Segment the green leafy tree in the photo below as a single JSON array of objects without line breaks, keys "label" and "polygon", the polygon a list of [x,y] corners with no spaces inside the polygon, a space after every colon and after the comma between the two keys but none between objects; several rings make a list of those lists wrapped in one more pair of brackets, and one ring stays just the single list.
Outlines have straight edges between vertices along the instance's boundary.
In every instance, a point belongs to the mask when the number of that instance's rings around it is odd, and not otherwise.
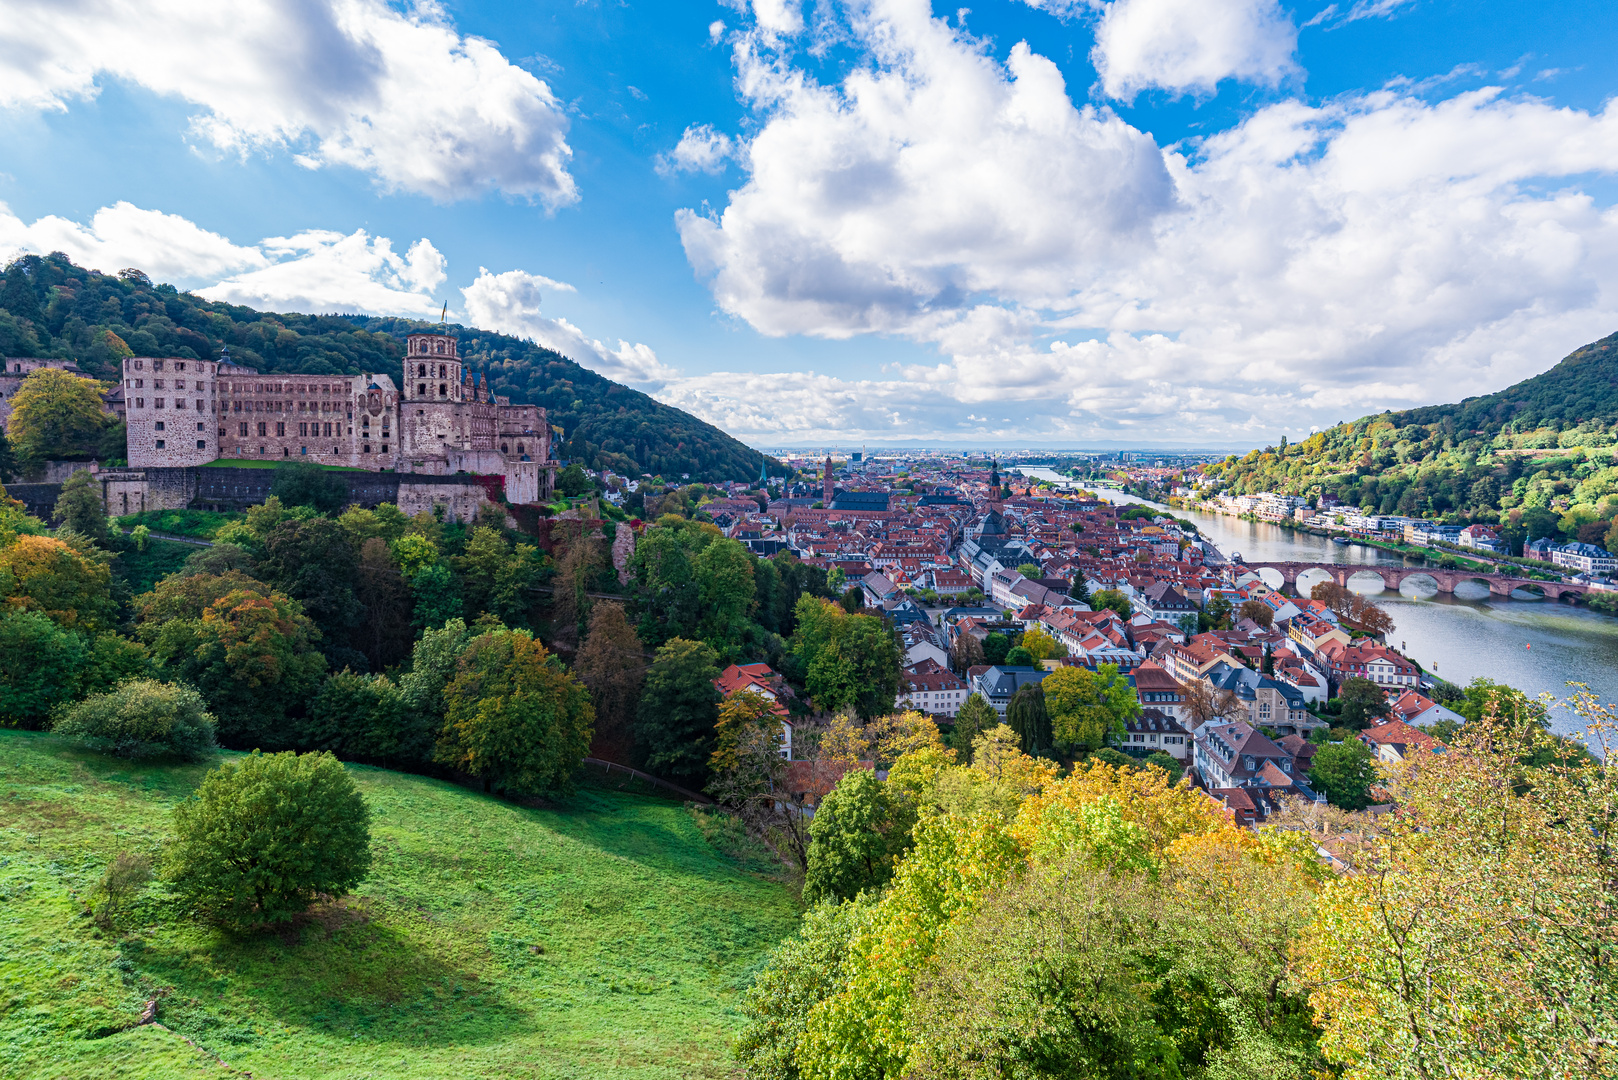
[{"label": "green leafy tree", "polygon": [[532,600],[529,591],[540,583],[547,570],[547,560],[535,546],[523,543],[511,544],[494,528],[479,526],[473,530],[463,555],[455,561],[465,583],[465,604],[468,615],[487,612],[509,625],[519,626],[525,623]]},{"label": "green leafy tree", "polygon": [[823,903],[808,909],[797,934],[779,946],[742,998],[741,1010],[746,1022],[733,1047],[734,1058],[744,1067],[747,1076],[756,1080],[800,1080],[806,1073],[798,1054],[811,1010],[840,991],[847,979],[846,962],[851,941],[869,915],[870,899],[839,904]]},{"label": "green leafy tree", "polygon": [[345,670],[323,682],[299,728],[301,745],[307,749],[328,751],[346,758],[370,759],[385,766],[418,765],[432,761],[435,737],[439,729],[430,714],[409,708],[403,690],[387,676],[361,675]]},{"label": "green leafy tree", "polygon": [[1378,778],[1371,751],[1356,738],[1337,743],[1329,743],[1317,750],[1308,774],[1310,781],[1331,804],[1347,811],[1359,811],[1369,805],[1371,788]]},{"label": "green leafy tree", "polygon": [[1031,652],[1023,646],[1019,645],[1012,648],[1007,652],[1004,662],[1005,666],[1012,667],[1030,667],[1035,666],[1035,658]]},{"label": "green leafy tree", "polygon": [[1127,596],[1118,590],[1104,589],[1093,592],[1091,602],[1094,610],[1112,610],[1126,620],[1133,616],[1133,608]]},{"label": "green leafy tree", "polygon": [[412,626],[419,628],[439,628],[447,622],[460,619],[463,611],[463,602],[460,590],[447,566],[439,563],[424,568],[410,580],[410,589],[413,601]]},{"label": "green leafy tree", "polygon": [[635,727],[635,740],[650,769],[692,787],[705,783],[707,764],[714,748],[714,732],[721,696],[714,684],[720,673],[717,653],[706,643],[673,637],[656,651],[654,660],[647,672]]},{"label": "green leafy tree", "polygon": [[190,687],[147,680],[126,682],[113,691],[93,695],[65,709],[53,726],[53,732],[95,751],[135,759],[171,757],[186,760],[200,760],[215,750],[215,722],[200,694]]},{"label": "green leafy tree", "polygon": [[86,663],[88,648],[84,635],[66,628],[40,612],[21,610],[0,611],[0,724],[13,728],[36,729],[44,726],[55,707],[73,699],[78,689],[79,675]]},{"label": "green leafy tree", "polygon": [[341,895],[365,878],[371,864],[369,810],[349,775],[332,755],[283,753],[266,756],[258,752],[210,771],[191,797],[176,806],[173,817],[173,838],[165,854],[164,874],[182,903],[223,928],[238,932],[283,921],[306,910],[318,894]]},{"label": "green leafy tree", "polygon": [[[10,440],[4,431],[0,431],[0,484],[11,482],[18,470],[17,459]],[[15,355],[7,353],[2,355]]]},{"label": "green leafy tree", "polygon": [[323,514],[335,515],[349,502],[348,488],[341,475],[312,462],[293,461],[278,464],[270,493],[288,507],[307,506]]},{"label": "green leafy tree", "polygon": [[755,579],[752,556],[737,540],[719,539],[709,543],[695,558],[693,568],[703,615],[699,622],[699,637],[711,645],[724,661],[739,661],[753,613],[755,600]]},{"label": "green leafy tree", "polygon": [[986,635],[982,643],[983,663],[992,666],[1001,666],[1007,662],[1007,657],[1011,649],[1010,639],[1004,634],[990,632]]},{"label": "green leafy tree", "polygon": [[461,619],[451,619],[439,627],[425,630],[414,646],[408,671],[400,676],[399,683],[406,707],[423,717],[423,722],[435,733],[442,728],[447,710],[445,690],[457,674],[461,655],[475,635]]},{"label": "green leafy tree", "polygon": [[25,460],[36,462],[52,459],[89,457],[98,447],[103,429],[107,426],[98,385],[93,381],[56,368],[37,368],[27,376],[11,399],[11,412],[7,425],[8,434],[17,454]]},{"label": "green leafy tree", "polygon": [[1024,563],[1017,566],[1017,572],[1025,578],[1030,579],[1037,579],[1041,577],[1042,573],[1041,569],[1037,564],[1031,563]]},{"label": "green leafy tree", "polygon": [[165,579],[154,591],[136,598],[137,637],[150,647],[155,663],[166,678],[190,683],[201,692],[218,720],[220,740],[230,746],[291,745],[294,734],[288,721],[312,697],[327,664],[315,646],[319,633],[296,601],[239,572],[222,575],[203,574]]},{"label": "green leafy tree", "polygon": [[630,761],[636,708],[641,696],[647,667],[642,644],[618,603],[605,602],[592,608],[588,634],[576,657],[575,672],[590,691],[596,714],[594,756],[621,762]]},{"label": "green leafy tree", "polygon": [[87,470],[78,470],[64,483],[53,512],[53,520],[104,547],[109,540],[109,528],[99,485]]},{"label": "green leafy tree", "polygon": [[1172,780],[1177,781],[1183,776],[1185,770],[1181,763],[1171,755],[1158,749],[1144,759],[1144,764],[1158,768],[1169,775]]},{"label": "green leafy tree", "polygon": [[579,463],[573,462],[561,471],[557,478],[556,489],[562,495],[570,497],[582,496],[594,490],[594,484]]},{"label": "green leafy tree", "polygon": [[1022,752],[1035,757],[1048,755],[1053,747],[1054,741],[1051,721],[1047,708],[1045,693],[1041,684],[1034,683],[1019,687],[1007,707],[1006,723],[1018,737]]},{"label": "green leafy tree", "polygon": [[809,905],[822,900],[845,901],[864,891],[877,891],[891,879],[895,862],[909,848],[909,829],[915,813],[906,814],[906,803],[893,797],[887,786],[868,769],[856,768],[846,772],[816,810],[810,826],[810,838],[803,896]]},{"label": "green leafy tree", "polygon": [[1001,719],[991,704],[980,694],[974,692],[968,696],[957,713],[951,742],[953,746],[969,763],[977,736],[1000,725]]},{"label": "green leafy tree", "polygon": [[1229,598],[1222,594],[1216,594],[1211,598],[1203,611],[1199,615],[1199,632],[1230,629],[1234,607]]},{"label": "green leafy tree", "polygon": [[1339,692],[1341,707],[1342,726],[1363,731],[1378,717],[1387,716],[1389,709],[1383,688],[1370,680],[1355,676],[1345,680]]},{"label": "green leafy tree", "polygon": [[446,724],[439,741],[437,760],[483,779],[486,788],[522,792],[571,791],[573,774],[588,752],[595,717],[588,690],[526,630],[500,630],[474,638],[460,658],[458,676],[445,688]]},{"label": "green leafy tree", "polygon": [[1044,679],[1042,684],[1056,744],[1092,753],[1125,736],[1125,724],[1140,714],[1139,697],[1116,665],[1102,664],[1093,672],[1077,667],[1060,667]]},{"label": "green leafy tree", "polygon": [[792,641],[793,655],[806,673],[805,687],[818,708],[830,712],[852,705],[866,721],[892,711],[901,676],[900,653],[894,635],[877,616],[848,614],[840,605],[806,594],[795,608],[796,629]]}]

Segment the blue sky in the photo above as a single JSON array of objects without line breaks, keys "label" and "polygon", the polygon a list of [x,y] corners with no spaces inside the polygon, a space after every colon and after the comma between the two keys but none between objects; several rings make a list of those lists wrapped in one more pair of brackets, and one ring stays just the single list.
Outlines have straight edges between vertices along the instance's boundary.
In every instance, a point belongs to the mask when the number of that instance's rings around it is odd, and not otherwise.
[{"label": "blue sky", "polygon": [[0,167],[0,249],[62,250],[102,270],[132,266],[208,295],[275,309],[435,313],[536,339],[765,447],[836,442],[1258,444],[1371,411],[1488,392],[1547,367],[1575,346],[1618,330],[1618,108],[1610,108],[1616,28],[1608,5],[1376,0],[1281,5],[1272,0],[994,0],[966,9],[913,0],[387,4],[381,0],[154,1],[135,14],[109,0],[13,0],[0,33],[0,125],[10,152]]}]

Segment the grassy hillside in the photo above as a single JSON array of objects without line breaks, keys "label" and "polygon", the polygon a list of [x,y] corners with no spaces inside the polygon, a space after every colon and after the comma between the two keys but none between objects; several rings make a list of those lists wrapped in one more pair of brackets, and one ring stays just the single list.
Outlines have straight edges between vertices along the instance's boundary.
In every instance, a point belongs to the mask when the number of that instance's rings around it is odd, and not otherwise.
[{"label": "grassy hillside", "polygon": [[[115,276],[85,270],[58,253],[47,257],[27,256],[11,263],[0,291],[0,356],[70,356],[98,378],[118,379],[118,340],[139,355],[213,357],[228,343],[233,359],[267,373],[350,374],[378,371],[399,375],[406,333],[438,325],[400,318],[276,314],[202,299],[150,281],[136,269]],[[655,474],[677,482],[684,473],[705,480],[749,480],[759,474],[760,455],[712,425],[603,377],[556,352],[510,336],[453,325],[446,329],[460,339],[460,352],[474,371],[491,377],[496,392],[519,402],[544,405],[552,424],[564,429],[557,455],[632,475]],[[772,460],[774,476],[785,471]]]},{"label": "grassy hillside", "polygon": [[[0,730],[0,1075],[8,1077],[198,1077],[249,1072],[255,1077],[618,1077],[639,1080],[732,1075],[726,1044],[737,1023],[731,1004],[762,958],[797,922],[789,891],[719,853],[704,836],[705,821],[678,804],[596,785],[553,810],[520,807],[422,777],[349,766],[373,813],[374,870],[352,899],[285,935],[240,941],[196,926],[155,887],[114,935],[103,935],[83,913],[81,898],[117,850],[157,851],[173,804],[190,791],[208,766],[140,766],[77,751],[49,735]],[[146,1001],[158,995],[162,1028],[136,1025]]]},{"label": "grassy hillside", "polygon": [[[1226,482],[1226,490],[1238,493],[1277,491],[1298,495],[1327,494],[1373,511],[1493,521],[1512,511],[1544,510],[1570,538],[1579,528],[1614,516],[1608,498],[1618,492],[1618,472],[1612,468],[1613,447],[1618,443],[1618,338],[1618,333],[1575,351],[1550,370],[1497,393],[1450,404],[1373,415],[1320,432],[1301,443],[1268,447],[1206,467],[1205,472]],[[1569,510],[1587,508],[1568,519]]]}]

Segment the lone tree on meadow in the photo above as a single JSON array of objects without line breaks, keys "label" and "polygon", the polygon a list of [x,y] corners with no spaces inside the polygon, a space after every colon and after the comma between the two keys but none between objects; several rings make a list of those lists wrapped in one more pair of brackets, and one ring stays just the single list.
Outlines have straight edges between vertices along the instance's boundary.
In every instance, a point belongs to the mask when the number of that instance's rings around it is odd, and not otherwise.
[{"label": "lone tree on meadow", "polygon": [[165,857],[164,872],[183,903],[220,927],[238,932],[284,921],[306,910],[319,894],[341,895],[365,878],[371,863],[368,808],[343,766],[331,754],[254,754],[211,771],[193,795],[174,810],[174,839]]}]

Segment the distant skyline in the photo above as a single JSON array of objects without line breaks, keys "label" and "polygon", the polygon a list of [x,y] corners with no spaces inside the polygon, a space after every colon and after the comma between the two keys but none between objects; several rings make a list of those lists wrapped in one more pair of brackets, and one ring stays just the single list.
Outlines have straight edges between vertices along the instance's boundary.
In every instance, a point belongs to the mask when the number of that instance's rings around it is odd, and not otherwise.
[{"label": "distant skyline", "polygon": [[1618,20],[1596,0],[1527,5],[1490,0],[997,0],[967,9],[915,0],[535,1],[201,0],[9,0],[0,30],[0,255],[58,250],[103,271],[131,266],[202,295],[267,309],[436,316],[530,338],[720,426],[755,447],[884,444],[1155,449],[1259,446],[1360,415],[1499,391],[1618,329]]}]

